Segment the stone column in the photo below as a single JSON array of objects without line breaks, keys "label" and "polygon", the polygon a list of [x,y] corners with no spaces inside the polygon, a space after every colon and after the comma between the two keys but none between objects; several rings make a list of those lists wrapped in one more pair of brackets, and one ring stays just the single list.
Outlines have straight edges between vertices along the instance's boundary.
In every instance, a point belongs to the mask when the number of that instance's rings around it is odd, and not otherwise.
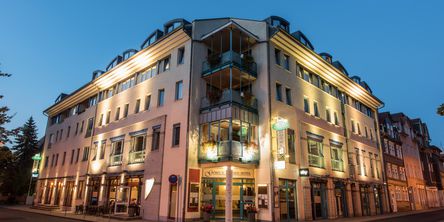
[{"label": "stone column", "polygon": [[310,180],[307,178],[301,178],[303,187],[304,201],[304,208],[305,220],[313,220],[312,212],[311,187]]},{"label": "stone column", "polygon": [[353,187],[352,188],[353,198],[354,216],[362,216],[361,199],[359,187],[359,183],[355,183]]},{"label": "stone column", "polygon": [[328,213],[328,217],[329,219],[333,219],[338,217],[337,212],[336,199],[334,187],[334,184],[332,178],[328,178],[327,183],[327,201]]},{"label": "stone column", "polygon": [[225,221],[228,222],[232,222],[232,179],[233,173],[231,167],[232,166],[228,166],[226,170],[226,182],[225,201]]},{"label": "stone column", "polygon": [[348,217],[350,217],[354,216],[354,211],[353,206],[354,206],[352,194],[351,185],[352,184],[348,183],[345,185],[346,193],[346,198],[348,214]]}]

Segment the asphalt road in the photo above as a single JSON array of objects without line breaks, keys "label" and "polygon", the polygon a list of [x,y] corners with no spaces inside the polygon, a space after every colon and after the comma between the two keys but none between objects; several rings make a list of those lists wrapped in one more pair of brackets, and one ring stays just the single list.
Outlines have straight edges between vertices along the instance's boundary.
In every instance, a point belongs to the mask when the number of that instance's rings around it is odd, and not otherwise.
[{"label": "asphalt road", "polygon": [[67,219],[45,215],[34,213],[21,211],[2,208],[0,208],[0,221],[3,222],[28,222],[26,221],[35,222],[78,222],[78,220]]},{"label": "asphalt road", "polygon": [[444,210],[437,210],[439,211],[434,211],[430,212],[415,214],[406,216],[391,218],[382,220],[378,220],[376,221],[385,222],[444,222]]}]

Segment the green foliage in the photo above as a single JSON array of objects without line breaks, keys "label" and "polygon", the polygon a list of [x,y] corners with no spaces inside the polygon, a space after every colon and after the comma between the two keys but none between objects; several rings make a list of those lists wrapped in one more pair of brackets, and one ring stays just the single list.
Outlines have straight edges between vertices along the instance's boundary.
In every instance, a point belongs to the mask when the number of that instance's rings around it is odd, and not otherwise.
[{"label": "green foliage", "polygon": [[444,103],[440,105],[437,109],[437,114],[443,116],[444,116]]}]

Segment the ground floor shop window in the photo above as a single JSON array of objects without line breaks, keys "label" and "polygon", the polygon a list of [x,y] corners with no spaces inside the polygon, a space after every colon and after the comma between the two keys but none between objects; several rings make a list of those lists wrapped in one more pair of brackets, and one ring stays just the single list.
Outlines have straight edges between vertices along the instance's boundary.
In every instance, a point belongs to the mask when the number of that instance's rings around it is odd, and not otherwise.
[{"label": "ground floor shop window", "polygon": [[63,206],[70,207],[72,206],[72,200],[74,189],[74,181],[67,181],[65,187],[65,195],[63,203],[64,203]]},{"label": "ground floor shop window", "polygon": [[370,204],[369,191],[369,187],[364,185],[365,186],[361,185],[360,188],[361,199],[362,213],[363,216],[369,216],[370,214]]},{"label": "ground floor shop window", "polygon": [[[213,206],[212,219],[223,219],[225,216],[225,209],[226,187],[225,178],[202,178],[202,195],[201,206],[204,206],[210,204]],[[233,219],[247,219],[247,214],[246,210],[247,206],[254,204],[255,196],[255,192],[254,179],[243,179],[233,178],[232,183],[232,201]]]}]

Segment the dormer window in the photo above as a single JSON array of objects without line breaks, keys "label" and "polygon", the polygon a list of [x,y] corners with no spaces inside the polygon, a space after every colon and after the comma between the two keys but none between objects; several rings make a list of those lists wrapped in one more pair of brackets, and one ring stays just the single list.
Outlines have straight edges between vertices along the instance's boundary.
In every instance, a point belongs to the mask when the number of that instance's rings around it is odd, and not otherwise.
[{"label": "dormer window", "polygon": [[286,31],[287,32],[289,32],[290,28],[289,27],[289,22],[282,18],[278,16],[270,16],[269,18],[265,19],[270,26],[282,29]]},{"label": "dormer window", "polygon": [[156,30],[146,38],[144,42],[142,43],[141,48],[142,49],[143,49],[149,46],[155,42],[160,38],[163,36],[163,32],[157,29],[158,30]]},{"label": "dormer window", "polygon": [[103,74],[105,72],[101,70],[97,70],[93,72],[92,79],[93,80],[97,78]]},{"label": "dormer window", "polygon": [[123,61],[123,57],[119,55],[118,56],[114,58],[106,68],[106,71],[108,71],[112,69],[117,66],[117,65]]},{"label": "dormer window", "polygon": [[123,60],[127,60],[128,59],[138,52],[137,50],[133,49],[129,49],[122,53]]},{"label": "dormer window", "polygon": [[164,27],[164,31],[165,35],[169,33],[170,33],[176,29],[185,25],[185,24],[189,24],[189,22],[183,19],[175,19],[170,21],[166,23],[165,23]]}]

